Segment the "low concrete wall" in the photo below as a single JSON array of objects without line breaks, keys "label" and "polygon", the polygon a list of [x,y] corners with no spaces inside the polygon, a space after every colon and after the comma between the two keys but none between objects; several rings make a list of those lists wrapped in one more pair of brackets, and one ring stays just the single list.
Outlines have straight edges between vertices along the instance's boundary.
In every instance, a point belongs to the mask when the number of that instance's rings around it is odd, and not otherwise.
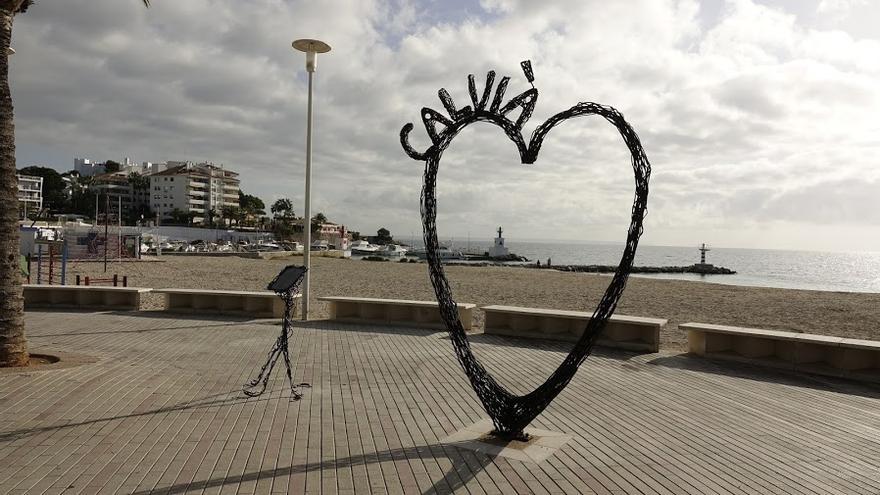
[{"label": "low concrete wall", "polygon": [[[440,329],[446,329],[445,323],[440,315],[438,302],[432,301],[423,301],[344,297],[319,297],[318,301],[327,301],[330,305],[330,320],[381,325],[393,325]],[[472,329],[473,323],[473,311],[477,305],[468,303],[457,303],[461,323],[466,331]]]},{"label": "low concrete wall", "polygon": [[694,354],[712,358],[738,361],[817,374],[849,378],[880,383],[880,341],[873,341],[830,336],[699,323],[686,323],[678,327],[688,332],[689,351]]},{"label": "low concrete wall", "polygon": [[[235,253],[243,258],[260,259],[274,259],[285,258],[293,256],[303,256],[303,251],[263,251],[265,252],[243,253]],[[314,257],[344,258],[344,251],[338,250],[329,250],[327,251],[311,251],[309,256]]]},{"label": "low concrete wall", "polygon": [[[592,313],[560,310],[493,305],[481,308],[485,314],[484,333],[524,338],[547,339],[573,342],[579,340],[592,317]],[[609,319],[597,345],[641,352],[659,352],[660,332],[668,320],[662,319],[617,315],[613,315]]]},{"label": "low concrete wall", "polygon": [[[250,316],[262,318],[282,318],[286,309],[282,299],[272,291],[238,291],[216,290],[178,289],[155,289],[155,293],[165,294],[165,311],[173,312],[192,313],[226,314]],[[295,296],[300,299],[301,294]]]},{"label": "low concrete wall", "polygon": [[35,308],[70,308],[130,310],[135,311],[140,309],[141,295],[149,292],[153,289],[146,288],[99,286],[46,285],[24,284],[23,289],[26,309]]},{"label": "low concrete wall", "polygon": [[[303,251],[273,251],[251,252],[191,252],[163,251],[161,256],[182,256],[197,257],[201,256],[214,257],[238,257],[250,259],[265,259],[265,260],[286,258],[293,256],[303,256]],[[312,251],[309,256],[316,257],[345,258],[345,252],[341,250],[329,250],[327,251]]]},{"label": "low concrete wall", "polygon": [[246,252],[236,253],[237,256],[250,259],[266,259],[264,260],[284,258],[296,255],[301,255],[302,251],[265,251],[263,252]]},{"label": "low concrete wall", "polygon": [[[169,251],[163,250],[159,257],[171,256],[188,257],[197,257],[201,256],[212,257],[238,257],[249,253],[226,251],[193,252]],[[154,253],[149,256],[156,256]]]}]

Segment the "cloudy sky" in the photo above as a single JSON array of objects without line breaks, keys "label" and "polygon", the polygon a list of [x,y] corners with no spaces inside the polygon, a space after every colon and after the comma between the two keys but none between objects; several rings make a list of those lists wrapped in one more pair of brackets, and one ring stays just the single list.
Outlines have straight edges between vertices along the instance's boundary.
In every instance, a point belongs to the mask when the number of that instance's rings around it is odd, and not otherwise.
[{"label": "cloudy sky", "polygon": [[[212,161],[242,172],[242,189],[267,201],[290,196],[302,215],[307,84],[303,55],[290,49],[292,39],[310,36],[328,41],[334,51],[318,58],[312,210],[368,234],[384,226],[405,240],[420,236],[419,201],[423,164],[404,155],[397,134],[407,121],[416,124],[411,143],[422,150],[429,145],[418,111],[425,106],[442,110],[436,90],[446,87],[460,107],[468,104],[467,74],[474,73],[481,88],[488,69],[512,77],[507,96],[529,88],[518,62],[531,59],[540,96],[526,134],[548,117],[581,101],[599,102],[619,109],[639,134],[654,169],[643,243],[676,245],[880,251],[880,14],[880,2],[863,0],[551,1],[507,0],[342,1],[234,0],[153,0],[149,10],[137,0],[41,0],[15,21],[11,70],[19,165],[44,164],[66,172],[75,158]],[[475,124],[458,136],[444,155],[439,175],[439,230],[442,238],[487,238],[502,224],[509,239],[624,240],[634,191],[628,152],[612,126],[592,117],[559,125],[546,139],[536,165],[521,165],[514,147],[496,126]]]}]

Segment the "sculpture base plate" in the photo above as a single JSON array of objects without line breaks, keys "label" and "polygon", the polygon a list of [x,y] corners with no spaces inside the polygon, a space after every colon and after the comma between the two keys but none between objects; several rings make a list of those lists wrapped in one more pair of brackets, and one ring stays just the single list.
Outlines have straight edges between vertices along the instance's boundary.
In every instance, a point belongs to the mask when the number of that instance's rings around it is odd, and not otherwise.
[{"label": "sculpture base plate", "polygon": [[490,435],[494,428],[491,420],[483,420],[464,428],[441,440],[441,443],[461,448],[472,450],[492,456],[499,456],[525,462],[539,463],[551,456],[568,442],[573,436],[562,433],[528,427],[524,430],[529,436],[529,441],[505,440]]}]

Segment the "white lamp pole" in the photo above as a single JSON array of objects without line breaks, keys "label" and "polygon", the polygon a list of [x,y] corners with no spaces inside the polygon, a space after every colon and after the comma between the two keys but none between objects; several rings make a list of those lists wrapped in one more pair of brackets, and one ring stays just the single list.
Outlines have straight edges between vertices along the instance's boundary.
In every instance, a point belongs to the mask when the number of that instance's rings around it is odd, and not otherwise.
[{"label": "white lamp pole", "polygon": [[313,108],[313,77],[316,67],[317,54],[329,52],[331,48],[327,43],[313,39],[297,39],[292,44],[293,48],[306,54],[306,69],[308,73],[308,100],[307,123],[306,157],[305,192],[305,211],[304,230],[305,234],[304,257],[304,264],[307,269],[303,283],[302,314],[302,319],[307,321],[309,312],[310,266],[311,226],[311,205],[310,200],[311,178],[312,134]]}]

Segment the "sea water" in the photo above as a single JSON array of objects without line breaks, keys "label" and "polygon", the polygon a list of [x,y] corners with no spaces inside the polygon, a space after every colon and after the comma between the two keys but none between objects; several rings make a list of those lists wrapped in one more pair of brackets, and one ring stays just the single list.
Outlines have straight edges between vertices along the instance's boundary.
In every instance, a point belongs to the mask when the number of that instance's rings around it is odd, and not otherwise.
[{"label": "sea water", "polygon": [[[664,274],[636,274],[632,276],[689,280],[724,284],[832,291],[880,293],[880,252],[827,252],[712,247],[707,254],[707,262],[737,271],[735,275],[705,275],[686,273]],[[511,252],[545,264],[549,257],[553,265],[618,265],[624,245],[611,243],[518,241],[508,238],[505,243]],[[681,247],[675,246],[655,246],[640,244],[634,263],[639,266],[687,266],[701,261],[698,246]],[[453,248],[476,253],[485,252],[491,244],[489,240],[464,242],[452,242]],[[417,239],[416,246],[421,247]]]}]

